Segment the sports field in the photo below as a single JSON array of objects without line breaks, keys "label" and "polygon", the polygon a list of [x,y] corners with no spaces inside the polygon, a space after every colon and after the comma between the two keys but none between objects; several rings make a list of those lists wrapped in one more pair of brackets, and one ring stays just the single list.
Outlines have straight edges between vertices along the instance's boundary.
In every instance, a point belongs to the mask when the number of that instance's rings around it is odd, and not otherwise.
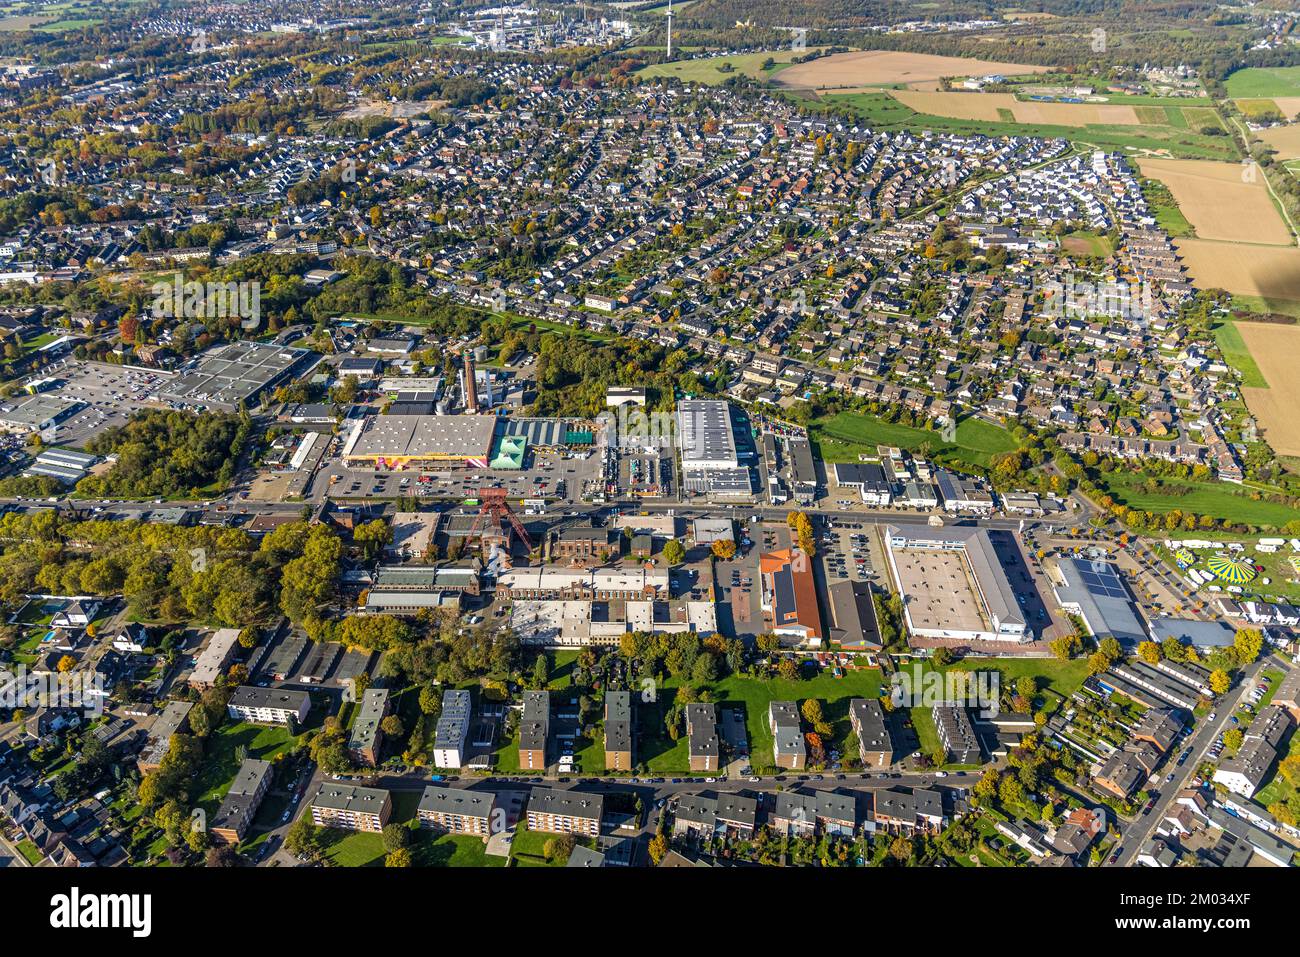
[{"label": "sports field", "polygon": [[1263,173],[1256,168],[1238,164],[1209,161],[1144,158],[1138,161],[1142,174],[1159,180],[1166,185],[1201,239],[1279,245],[1290,245],[1293,237],[1269,196]]},{"label": "sports field", "polygon": [[1300,326],[1269,323],[1236,323],[1237,330],[1258,367],[1268,388],[1243,387],[1243,396],[1259,424],[1263,439],[1278,453],[1284,455],[1300,455],[1300,391]]},{"label": "sports field", "polygon": [[889,51],[857,51],[831,55],[793,66],[782,72],[778,82],[783,86],[817,90],[904,84],[932,83],[943,77],[963,77],[996,74],[1011,76],[1048,72],[1049,68],[1041,66],[926,54]]}]

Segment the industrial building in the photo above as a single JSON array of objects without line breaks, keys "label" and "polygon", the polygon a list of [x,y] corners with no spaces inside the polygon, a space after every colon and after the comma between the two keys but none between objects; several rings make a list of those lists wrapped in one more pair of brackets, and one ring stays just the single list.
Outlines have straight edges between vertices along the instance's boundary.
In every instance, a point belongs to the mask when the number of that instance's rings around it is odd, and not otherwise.
[{"label": "industrial building", "polygon": [[971,527],[890,526],[886,530],[886,552],[894,582],[904,602],[904,612],[910,633],[920,637],[977,641],[1023,642],[1034,637],[985,528]]},{"label": "industrial building", "polygon": [[1063,558],[1057,564],[1061,584],[1054,584],[1053,588],[1058,604],[1067,612],[1077,615],[1083,622],[1092,636],[1099,640],[1110,637],[1116,638],[1128,653],[1148,637],[1117,566],[1106,561]]},{"label": "industrial building", "polygon": [[773,631],[776,635],[794,639],[795,644],[810,647],[819,647],[825,639],[826,635],[818,605],[814,575],[810,558],[798,548],[793,548],[760,555],[761,606],[770,617]]},{"label": "industrial building", "polygon": [[307,371],[320,357],[308,350],[263,343],[240,341],[212,350],[195,360],[191,367],[182,371],[158,392],[163,401],[209,410],[230,412],[257,404],[260,398],[281,384]]},{"label": "industrial building", "polygon": [[378,415],[369,417],[352,431],[345,443],[343,457],[347,466],[357,468],[398,469],[456,465],[484,468],[488,467],[496,430],[496,418],[485,415]]}]

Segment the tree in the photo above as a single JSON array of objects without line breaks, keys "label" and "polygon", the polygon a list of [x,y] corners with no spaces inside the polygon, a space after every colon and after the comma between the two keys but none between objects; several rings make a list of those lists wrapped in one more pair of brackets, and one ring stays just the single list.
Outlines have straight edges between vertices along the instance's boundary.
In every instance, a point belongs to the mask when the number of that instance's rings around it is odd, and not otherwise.
[{"label": "tree", "polygon": [[799,678],[800,672],[799,667],[794,658],[786,656],[782,658],[777,667],[778,675],[784,680],[795,680]]},{"label": "tree", "polygon": [[1209,679],[1210,687],[1214,694],[1221,695],[1227,692],[1231,686],[1231,679],[1228,673],[1222,669],[1216,669],[1211,672]]},{"label": "tree", "polygon": [[721,560],[730,560],[736,555],[736,546],[735,542],[729,539],[717,539],[711,545],[711,551],[714,556]]},{"label": "tree", "polygon": [[567,862],[576,844],[576,840],[572,834],[562,834],[547,840],[543,846],[543,855],[547,861]]},{"label": "tree", "polygon": [[675,539],[671,539],[663,546],[663,557],[666,563],[672,566],[680,564],[685,559],[685,548],[679,540]]},{"label": "tree", "polygon": [[399,716],[395,714],[390,714],[381,721],[380,727],[384,734],[390,738],[397,738],[401,737],[404,731],[404,726]]},{"label": "tree", "polygon": [[390,868],[408,868],[412,866],[412,858],[409,850],[405,848],[401,848],[392,851],[387,854],[385,858],[385,867]]},{"label": "tree", "polygon": [[912,859],[914,852],[914,847],[911,839],[905,836],[899,835],[892,840],[889,847],[889,852],[890,856],[900,863],[906,863]]},{"label": "tree", "polygon": [[57,661],[57,670],[61,675],[70,672],[76,666],[77,662],[75,658],[69,655],[64,655]]},{"label": "tree", "polygon": [[1243,732],[1238,728],[1233,727],[1224,732],[1223,737],[1224,748],[1236,752],[1242,745],[1244,738]]},{"label": "tree", "polygon": [[1162,654],[1160,646],[1153,641],[1143,641],[1138,644],[1137,649],[1138,654],[1147,664],[1156,665],[1161,660]]},{"label": "tree", "polygon": [[1253,662],[1258,658],[1263,645],[1263,634],[1258,628],[1241,628],[1236,632],[1234,640],[1234,649],[1239,663],[1243,665]]},{"label": "tree", "polygon": [[658,832],[650,841],[648,850],[653,864],[658,867],[668,852],[669,848],[668,842],[664,834]]},{"label": "tree", "polygon": [[1087,658],[1088,671],[1090,675],[1097,675],[1103,673],[1109,669],[1112,661],[1101,651],[1096,651]]},{"label": "tree", "polygon": [[410,840],[410,829],[407,825],[400,823],[391,823],[384,826],[381,833],[384,847],[386,851],[393,851],[408,847]]},{"label": "tree", "polygon": [[292,824],[286,834],[284,841],[284,846],[290,853],[300,857],[314,857],[319,852],[320,830],[313,822],[309,815],[303,815]]},{"label": "tree", "polygon": [[692,679],[699,683],[709,683],[717,679],[716,657],[712,654],[705,651],[697,657],[692,668]]},{"label": "tree", "polygon": [[953,657],[951,649],[942,646],[934,649],[932,656],[932,662],[937,667],[944,667],[952,663]]},{"label": "tree", "polygon": [[431,715],[440,713],[442,704],[442,696],[437,686],[430,684],[422,687],[417,701],[422,714]]}]

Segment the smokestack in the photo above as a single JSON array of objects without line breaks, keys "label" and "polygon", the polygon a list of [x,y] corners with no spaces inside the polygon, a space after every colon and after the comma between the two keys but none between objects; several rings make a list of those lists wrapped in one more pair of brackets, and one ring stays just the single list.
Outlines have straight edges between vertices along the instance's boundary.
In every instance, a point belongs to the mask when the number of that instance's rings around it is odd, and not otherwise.
[{"label": "smokestack", "polygon": [[471,351],[466,349],[464,363],[464,375],[463,388],[466,411],[471,414],[478,413],[478,401],[474,363]]}]

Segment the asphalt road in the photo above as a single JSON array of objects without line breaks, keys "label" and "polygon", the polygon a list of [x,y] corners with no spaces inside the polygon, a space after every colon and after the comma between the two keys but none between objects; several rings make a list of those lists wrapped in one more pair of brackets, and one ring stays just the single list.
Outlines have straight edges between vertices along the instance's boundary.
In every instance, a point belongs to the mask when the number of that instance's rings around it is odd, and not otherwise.
[{"label": "asphalt road", "polygon": [[[1256,683],[1259,675],[1267,665],[1282,666],[1278,659],[1270,657],[1257,662],[1244,671],[1235,695],[1231,698],[1220,698],[1213,712],[1216,716],[1214,721],[1205,721],[1193,735],[1171,751],[1165,763],[1157,769],[1162,781],[1156,803],[1151,811],[1125,826],[1121,825],[1120,857],[1113,866],[1130,866],[1178,794],[1186,788],[1189,781],[1204,759],[1205,753],[1229,725],[1231,719]],[[1177,756],[1189,747],[1193,750],[1187,761],[1180,767],[1176,766]],[[1162,777],[1174,771],[1174,781],[1165,784]]]}]

